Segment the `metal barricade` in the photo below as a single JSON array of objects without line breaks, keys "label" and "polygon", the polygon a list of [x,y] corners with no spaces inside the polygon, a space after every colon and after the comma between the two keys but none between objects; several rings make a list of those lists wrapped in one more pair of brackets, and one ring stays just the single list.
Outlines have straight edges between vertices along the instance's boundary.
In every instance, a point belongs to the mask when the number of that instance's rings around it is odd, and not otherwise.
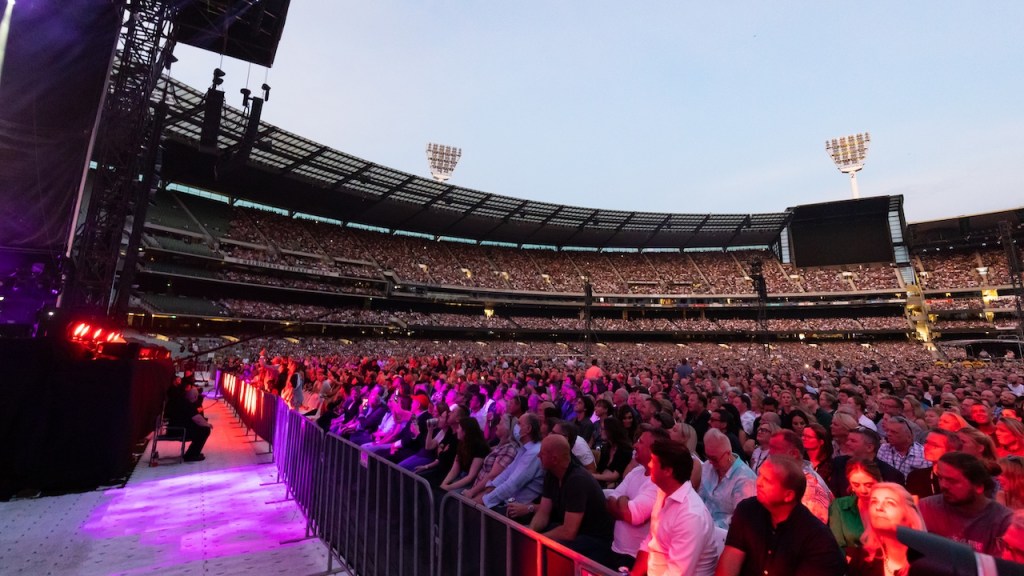
[{"label": "metal barricade", "polygon": [[544,574],[548,576],[617,576],[618,572],[586,557],[502,515],[496,513],[458,494],[448,493],[440,502],[440,549],[438,553],[437,576],[494,575],[503,574],[508,575]]},{"label": "metal barricade", "polygon": [[320,508],[326,515],[317,521],[322,539],[347,562],[349,569],[361,576],[391,575],[400,576],[432,576],[436,560],[436,509],[433,489],[425,479],[382,458],[362,450],[356,445],[335,435],[328,435],[326,440],[323,484],[325,497]]},{"label": "metal barricade", "polygon": [[278,413],[282,411],[288,412],[288,407],[282,403],[278,397],[268,392],[262,390],[242,380],[233,374],[222,374],[221,388],[224,398],[244,427],[269,444],[271,452],[278,439],[276,431]]}]

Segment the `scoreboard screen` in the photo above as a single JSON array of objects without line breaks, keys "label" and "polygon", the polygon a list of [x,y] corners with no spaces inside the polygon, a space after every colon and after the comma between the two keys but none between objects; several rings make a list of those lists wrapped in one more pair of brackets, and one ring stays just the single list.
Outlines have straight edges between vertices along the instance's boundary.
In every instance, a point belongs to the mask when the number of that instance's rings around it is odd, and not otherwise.
[{"label": "scoreboard screen", "polygon": [[872,198],[799,206],[793,209],[793,216],[790,222],[789,231],[792,260],[796,267],[811,267],[893,262],[894,254],[889,218],[890,198],[885,196]]}]

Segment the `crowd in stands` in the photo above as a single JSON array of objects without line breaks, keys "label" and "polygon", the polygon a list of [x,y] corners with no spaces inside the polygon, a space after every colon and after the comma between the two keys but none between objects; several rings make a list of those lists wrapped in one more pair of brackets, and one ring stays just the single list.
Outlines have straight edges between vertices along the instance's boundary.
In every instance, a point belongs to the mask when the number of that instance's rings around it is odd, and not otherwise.
[{"label": "crowd in stands", "polygon": [[[752,260],[763,262],[762,271],[770,294],[873,291],[900,289],[900,281],[892,266],[882,265],[819,269],[794,267],[780,262],[769,250],[671,253],[667,252],[638,253],[540,250],[484,246],[364,230],[233,205],[230,210],[231,219],[223,238],[265,246],[265,250],[248,251],[229,242],[221,243],[221,249],[237,257],[334,271],[333,258],[366,263],[384,270],[393,270],[403,282],[434,284],[504,290],[582,293],[584,278],[588,278],[597,294],[752,294],[753,288],[749,275]],[[1009,285],[1009,275],[1002,250],[924,252],[915,257],[915,266],[924,289],[963,289]],[[178,205],[168,195],[168,222],[182,224],[173,214]],[[200,230],[200,226],[178,226],[184,230]],[[366,276],[357,266],[353,273]]]},{"label": "crowd in stands", "polygon": [[919,275],[923,288],[930,289],[969,288],[982,286],[982,277],[977,269],[981,265],[975,253],[949,252],[942,253],[924,253],[918,256],[919,270]]},{"label": "crowd in stands", "polygon": [[425,478],[438,492],[457,492],[610,567],[625,566],[634,574],[784,574],[864,576],[906,574],[911,558],[894,536],[896,525],[925,530],[968,546],[969,550],[1017,561],[1024,560],[1024,366],[1014,360],[981,364],[937,361],[918,344],[898,342],[873,345],[784,343],[770,347],[617,343],[603,345],[592,359],[565,345],[504,342],[270,340],[249,341],[218,357],[221,367],[275,393],[326,430]]},{"label": "crowd in stands", "polygon": [[929,300],[927,304],[930,311],[943,311],[966,310],[979,309],[983,308],[983,301],[979,298],[951,298],[949,299],[941,299]]}]

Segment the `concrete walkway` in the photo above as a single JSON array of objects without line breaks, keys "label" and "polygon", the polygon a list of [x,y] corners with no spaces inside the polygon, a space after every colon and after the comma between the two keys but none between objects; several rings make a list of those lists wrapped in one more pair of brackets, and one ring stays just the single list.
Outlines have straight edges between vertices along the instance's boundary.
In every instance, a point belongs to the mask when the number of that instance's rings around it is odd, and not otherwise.
[{"label": "concrete walkway", "polygon": [[[316,539],[288,542],[305,536],[305,520],[293,501],[281,501],[286,494],[282,484],[273,484],[277,472],[268,455],[256,454],[266,450],[266,443],[252,443],[252,434],[245,438],[224,403],[206,400],[206,414],[215,427],[205,449],[206,461],[182,464],[165,457],[157,467],[148,467],[149,448],[125,487],[64,496],[19,500],[0,504],[0,574],[8,575],[124,575],[157,574],[169,576],[259,574],[314,574],[327,568],[327,549]],[[162,455],[176,453],[174,443],[161,443]]]}]

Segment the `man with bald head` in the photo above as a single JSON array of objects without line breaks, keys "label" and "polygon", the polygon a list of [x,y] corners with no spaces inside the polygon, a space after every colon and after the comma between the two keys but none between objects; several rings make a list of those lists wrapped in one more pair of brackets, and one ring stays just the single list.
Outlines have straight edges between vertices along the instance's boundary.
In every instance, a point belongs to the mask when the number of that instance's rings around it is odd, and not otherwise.
[{"label": "man with bald head", "polygon": [[531,529],[541,533],[598,562],[606,561],[612,542],[614,519],[607,510],[603,491],[591,473],[572,460],[568,440],[563,436],[552,434],[542,440],[539,455],[540,463],[545,472],[541,501],[530,524]]}]

